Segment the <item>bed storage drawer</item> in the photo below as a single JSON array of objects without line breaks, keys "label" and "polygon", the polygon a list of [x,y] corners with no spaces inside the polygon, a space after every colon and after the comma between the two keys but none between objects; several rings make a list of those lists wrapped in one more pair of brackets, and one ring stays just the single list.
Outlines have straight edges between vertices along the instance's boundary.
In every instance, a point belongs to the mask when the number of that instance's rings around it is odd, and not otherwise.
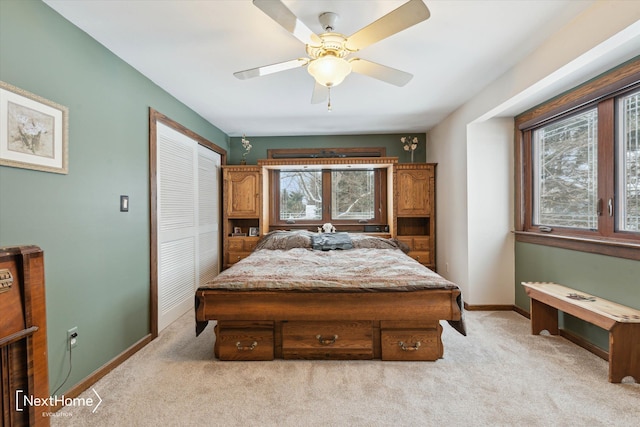
[{"label": "bed storage drawer", "polygon": [[442,357],[443,353],[443,347],[441,339],[441,327],[439,324],[437,328],[429,329],[393,329],[381,331],[381,355],[382,360],[400,360],[433,361]]},{"label": "bed storage drawer", "polygon": [[283,358],[289,359],[373,359],[373,325],[371,321],[336,322],[304,322],[282,322],[282,350]]},{"label": "bed storage drawer", "polygon": [[216,343],[215,347],[216,355],[220,360],[274,360],[274,337],[273,322],[237,322],[219,322],[216,326]]}]

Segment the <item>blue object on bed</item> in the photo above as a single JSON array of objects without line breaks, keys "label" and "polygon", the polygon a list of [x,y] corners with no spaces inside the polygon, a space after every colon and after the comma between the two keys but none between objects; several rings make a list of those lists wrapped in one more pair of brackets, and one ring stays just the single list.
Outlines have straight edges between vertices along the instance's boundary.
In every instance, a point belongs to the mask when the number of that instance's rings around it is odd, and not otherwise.
[{"label": "blue object on bed", "polygon": [[352,249],[353,245],[352,241],[348,233],[344,232],[337,233],[321,233],[311,236],[312,248],[315,250],[324,250],[322,251],[341,249],[341,250]]}]

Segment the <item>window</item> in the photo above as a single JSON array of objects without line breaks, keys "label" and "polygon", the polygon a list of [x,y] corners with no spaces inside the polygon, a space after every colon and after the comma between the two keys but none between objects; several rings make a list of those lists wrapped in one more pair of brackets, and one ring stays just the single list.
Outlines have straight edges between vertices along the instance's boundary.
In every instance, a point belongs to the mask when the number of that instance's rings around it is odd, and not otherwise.
[{"label": "window", "polygon": [[618,221],[620,229],[626,231],[640,232],[640,91],[619,98],[618,109],[619,113],[618,136],[619,141],[618,160],[619,167],[618,171],[619,192]]},{"label": "window", "polygon": [[567,93],[516,118],[519,134],[517,149],[517,165],[521,178],[518,183],[518,240],[636,259],[640,259],[640,58]]},{"label": "window", "polygon": [[576,115],[544,126],[533,131],[533,168],[534,180],[533,221],[534,225],[569,227],[585,229],[597,229],[597,156],[598,152],[597,139],[597,109],[591,109]]},{"label": "window", "polygon": [[277,224],[310,224],[320,224],[326,222],[347,224],[370,223],[381,223],[384,217],[380,192],[382,185],[383,175],[380,169],[352,170],[335,169],[331,170],[278,170],[273,172],[274,189],[278,203],[274,206],[276,210],[274,217]]},{"label": "window", "polygon": [[365,170],[361,171],[332,171],[331,176],[331,221],[344,220],[370,220],[375,219],[375,176],[373,170]]},{"label": "window", "polygon": [[280,211],[278,216],[281,221],[298,221],[302,220],[313,221],[321,221],[323,208],[322,203],[322,171],[291,170],[293,171],[279,171],[279,190]]}]

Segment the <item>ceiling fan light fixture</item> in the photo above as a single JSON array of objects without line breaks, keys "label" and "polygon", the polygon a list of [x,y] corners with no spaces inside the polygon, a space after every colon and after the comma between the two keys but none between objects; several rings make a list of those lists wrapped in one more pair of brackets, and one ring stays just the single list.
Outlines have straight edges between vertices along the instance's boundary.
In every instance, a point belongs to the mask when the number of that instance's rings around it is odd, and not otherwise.
[{"label": "ceiling fan light fixture", "polygon": [[352,70],[351,64],[344,59],[329,54],[310,61],[308,68],[308,72],[313,76],[317,83],[327,87],[334,87],[340,84]]}]

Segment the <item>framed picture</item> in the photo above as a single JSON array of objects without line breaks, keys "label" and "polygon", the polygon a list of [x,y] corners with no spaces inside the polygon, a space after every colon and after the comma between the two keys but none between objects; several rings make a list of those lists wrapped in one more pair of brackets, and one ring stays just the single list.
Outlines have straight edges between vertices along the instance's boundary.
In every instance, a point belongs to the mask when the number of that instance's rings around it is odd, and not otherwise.
[{"label": "framed picture", "polygon": [[258,236],[258,227],[249,227],[249,236]]},{"label": "framed picture", "polygon": [[237,235],[241,233],[241,228],[239,227],[234,227],[233,230],[233,234]]},{"label": "framed picture", "polygon": [[4,82],[0,81],[0,165],[64,174],[68,174],[68,108],[16,87]]}]

